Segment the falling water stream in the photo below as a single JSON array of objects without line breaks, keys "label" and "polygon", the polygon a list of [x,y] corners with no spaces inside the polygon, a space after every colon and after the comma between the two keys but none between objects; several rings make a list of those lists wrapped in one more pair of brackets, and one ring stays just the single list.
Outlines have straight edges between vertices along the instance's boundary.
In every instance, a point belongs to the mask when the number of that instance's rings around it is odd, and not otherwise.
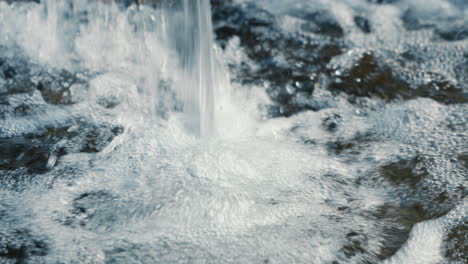
[{"label": "falling water stream", "polygon": [[[352,1],[348,0],[168,0],[116,1],[76,0],[0,1],[0,264],[26,263],[39,264],[257,263],[382,264],[458,264],[466,261],[467,182],[466,151],[468,38],[464,38],[468,7],[459,0]],[[461,26],[450,36],[454,24]]]},{"label": "falling water stream", "polygon": [[[182,71],[179,82],[174,87],[186,116],[187,128],[197,135],[204,137],[209,137],[215,134],[214,95],[214,90],[217,85],[215,73],[215,67],[213,29],[211,19],[211,9],[209,0],[198,0],[194,1],[184,0],[166,0],[159,4],[161,13],[157,19],[160,22],[158,32],[163,40],[174,46]],[[45,4],[46,10],[46,25],[51,41],[58,45],[58,37],[57,33],[58,23],[58,17],[65,15],[67,4],[82,12],[94,12],[94,10],[88,10],[86,0],[66,1],[47,0]],[[114,1],[109,1],[98,8],[96,19],[101,20],[102,26],[109,29],[116,27],[110,13],[117,8]],[[145,30],[150,26],[142,14],[140,22],[136,24],[136,30],[142,33],[136,35],[143,40],[131,48],[141,54],[138,58],[143,59],[148,48],[145,44]],[[157,93],[149,91],[147,95],[151,97],[158,97]],[[155,89],[155,83],[148,83],[147,89]],[[163,23],[165,19],[170,21],[170,25]],[[59,47],[47,47],[53,50]],[[174,35],[174,30],[181,31]]]},{"label": "falling water stream", "polygon": [[207,137],[214,133],[214,90],[216,85],[215,80],[215,66],[213,50],[214,45],[213,40],[213,29],[211,19],[211,9],[209,0],[195,0],[197,1],[183,0],[183,6],[184,18],[183,39],[178,39],[183,43],[181,49],[182,62],[187,78],[180,89],[182,95],[184,106],[184,111],[190,114],[195,122],[194,126],[196,131],[202,136]]}]

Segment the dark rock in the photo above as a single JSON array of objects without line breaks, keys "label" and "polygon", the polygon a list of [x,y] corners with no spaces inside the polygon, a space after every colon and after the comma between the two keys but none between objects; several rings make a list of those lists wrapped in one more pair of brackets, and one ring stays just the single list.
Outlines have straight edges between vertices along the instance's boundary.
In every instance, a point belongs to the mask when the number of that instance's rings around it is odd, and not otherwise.
[{"label": "dark rock", "polygon": [[0,170],[13,170],[24,167],[27,168],[30,173],[43,173],[48,170],[47,165],[49,159],[52,154],[51,146],[37,139],[24,137],[15,137],[17,138],[0,139],[0,148],[3,150],[0,153]]},{"label": "dark rock", "polygon": [[71,86],[77,84],[85,84],[85,80],[81,79],[76,75],[64,70],[57,73],[42,73],[34,77],[39,80],[36,87],[41,93],[45,101],[51,104],[69,104],[73,103],[72,95],[70,89]]},{"label": "dark rock", "polygon": [[428,220],[426,211],[420,206],[416,205],[411,207],[407,207],[391,205],[382,205],[374,214],[375,217],[381,221],[385,221],[387,224],[384,228],[384,237],[383,244],[377,258],[382,260],[390,257],[398,251],[408,239],[411,231],[414,225],[423,221]]},{"label": "dark rock", "polygon": [[464,167],[466,169],[468,169],[468,152],[464,152],[466,153],[461,154],[458,158],[461,163]]},{"label": "dark rock", "polygon": [[[311,104],[311,99],[317,80],[317,74],[324,71],[331,58],[343,53],[343,44],[328,40],[316,41],[305,35],[286,33],[281,30],[273,14],[253,4],[241,5],[227,4],[213,10],[213,18],[217,41],[223,47],[231,37],[238,37],[242,48],[255,65],[255,68],[248,64],[236,65],[230,65],[231,71],[235,73],[234,81],[239,81],[243,84],[252,84],[266,86],[268,93],[275,105],[266,106],[269,116],[289,116],[304,110],[317,110],[317,106]],[[342,30],[328,11],[307,13],[301,10],[292,10],[289,15],[294,16],[314,25],[316,31],[331,29],[322,33],[336,36],[342,34]]]},{"label": "dark rock", "polygon": [[26,168],[30,174],[38,174],[45,173],[55,165],[58,158],[68,153],[83,152],[92,153],[101,151],[113,138],[121,133],[123,129],[119,126],[99,125],[94,125],[86,123],[81,123],[76,126],[68,126],[57,128],[48,128],[43,133],[7,138],[0,138],[0,149],[3,149],[0,153],[0,170],[14,170],[22,168]]},{"label": "dark rock", "polygon": [[90,218],[95,211],[92,208],[113,200],[117,198],[105,191],[98,191],[92,192],[84,193],[74,199],[73,204],[73,214],[88,214]]},{"label": "dark rock", "polygon": [[354,19],[355,24],[362,32],[367,33],[371,33],[372,31],[369,21],[367,18],[360,16],[355,16]]},{"label": "dark rock", "polygon": [[326,130],[330,132],[335,132],[338,128],[339,125],[342,121],[342,116],[338,114],[333,114],[333,115],[328,117],[323,120],[322,125],[325,129]]},{"label": "dark rock", "polygon": [[394,73],[392,67],[380,63],[373,53],[367,52],[361,58],[354,66],[351,70],[339,75],[332,73],[333,79],[329,86],[332,91],[341,91],[354,96],[361,97],[370,97],[374,96],[387,101],[398,99],[403,100],[407,100],[420,97],[425,97],[430,98],[445,104],[456,104],[468,102],[468,95],[464,92],[462,88],[440,78],[434,78],[434,80],[426,84],[420,85],[412,84],[402,78]]},{"label": "dark rock", "polygon": [[112,229],[122,218],[119,211],[121,206],[119,199],[120,198],[115,195],[106,191],[95,191],[84,193],[73,200],[73,208],[71,211],[71,216],[62,223],[73,227],[78,226],[87,230],[95,232]]},{"label": "dark rock", "polygon": [[26,60],[20,59],[16,59],[0,58],[0,80],[4,79],[3,80],[4,84],[4,88],[0,92],[0,97],[7,94],[26,93],[33,91],[35,86],[31,79],[31,73],[30,64]]},{"label": "dark rock", "polygon": [[340,38],[344,36],[344,32],[340,24],[336,20],[331,13],[327,10],[323,10],[319,11],[309,12],[303,9],[293,9],[288,12],[289,15],[303,20],[306,22],[300,27],[304,31],[327,36],[334,38]]},{"label": "dark rock", "polygon": [[232,4],[232,0],[211,0],[211,4],[212,8],[217,9],[215,8],[219,8],[224,5],[231,4]]},{"label": "dark rock", "polygon": [[377,242],[365,231],[361,230],[349,230],[344,237],[345,243],[337,253],[338,263],[346,263],[351,260],[354,263],[378,263],[394,255],[407,241],[414,225],[426,220],[424,216],[425,212],[422,208],[417,206],[411,207],[404,207],[396,205],[385,204],[371,211],[365,211],[358,213],[363,217],[379,224],[375,227],[375,231],[379,232],[379,242],[380,247],[374,248],[370,245]]},{"label": "dark rock", "polygon": [[259,8],[253,4],[249,4],[247,7],[243,8],[237,5],[230,5],[224,4],[223,6],[213,10],[213,20],[215,28],[216,39],[223,47],[227,40],[234,36],[240,37],[241,41],[244,46],[253,47],[259,44],[259,40],[266,37],[261,34],[267,31],[273,38],[273,34],[277,33],[275,29],[276,20],[272,14],[265,10]]},{"label": "dark rock", "polygon": [[14,230],[0,231],[0,262],[5,261],[15,261],[15,263],[25,264],[28,263],[38,263],[32,260],[36,257],[42,257],[48,255],[49,247],[45,239],[37,236],[33,235],[31,231],[24,229],[18,229]]},{"label": "dark rock", "polygon": [[408,184],[413,186],[418,183],[422,180],[427,176],[427,172],[424,167],[421,166],[421,158],[417,157],[411,160],[402,160],[395,163],[388,164],[381,167],[381,172],[383,176],[390,182],[394,184]]},{"label": "dark rock", "polygon": [[450,25],[446,25],[445,27],[438,27],[435,31],[436,34],[444,40],[449,41],[456,41],[463,40],[468,38],[468,26],[466,23],[462,23],[458,24],[451,23]]},{"label": "dark rock", "polygon": [[104,125],[102,126],[94,127],[90,127],[86,129],[85,138],[83,146],[80,150],[80,152],[93,153],[99,152],[106,147],[108,143],[109,143],[113,140],[115,136],[120,135],[123,131],[123,127],[118,126],[110,127]]},{"label": "dark rock", "polygon": [[347,73],[342,77],[337,75],[335,81],[330,84],[330,88],[333,90],[337,90],[357,96],[375,96],[387,100],[391,100],[397,98],[408,98],[411,89],[408,84],[396,78],[390,68],[385,66],[380,66],[372,53],[365,53],[356,65]]},{"label": "dark rock", "polygon": [[[371,134],[368,133],[364,134],[359,134],[354,137],[350,139],[337,138],[333,140],[326,143],[326,145],[329,155],[337,156],[342,156],[352,160],[354,158],[351,156],[355,156],[359,154],[373,142],[376,140],[375,136]],[[326,122],[334,122],[331,120],[336,120],[335,122],[341,122],[341,117],[339,116],[335,117],[333,116]],[[321,124],[324,125],[324,123]]]},{"label": "dark rock", "polygon": [[348,150],[349,150],[353,149],[356,145],[354,143],[350,142],[346,142],[339,140],[335,141],[333,141],[327,142],[327,148],[329,152],[334,154],[335,155],[339,155]]},{"label": "dark rock", "polygon": [[406,10],[401,17],[403,24],[406,29],[411,31],[416,30],[418,30],[435,27],[434,23],[430,21],[424,20],[418,17],[418,15],[411,9]]},{"label": "dark rock", "polygon": [[[33,91],[35,87],[35,85],[31,80],[27,79],[15,79],[17,80],[12,80],[8,82],[6,86],[7,90],[3,95],[12,94],[25,93],[29,93]],[[0,96],[2,96],[2,92],[1,94],[0,92]]]},{"label": "dark rock", "polygon": [[333,57],[340,55],[343,53],[343,49],[340,45],[334,44],[326,44],[322,46],[321,46],[319,51],[318,52],[318,58],[321,65],[326,66],[330,61]]},{"label": "dark rock", "polygon": [[435,162],[433,157],[421,156],[417,156],[410,159],[403,159],[395,162],[384,164],[375,171],[359,179],[356,184],[361,184],[373,186],[378,186],[392,184],[392,190],[389,194],[391,200],[395,202],[392,206],[404,208],[417,208],[421,216],[425,220],[434,219],[443,216],[453,209],[458,203],[464,199],[468,194],[465,186],[447,182],[444,184],[433,184],[434,180],[433,176],[427,167],[431,164]]},{"label": "dark rock", "polygon": [[15,79],[24,75],[28,75],[30,72],[28,65],[24,60],[20,59],[12,60],[13,59],[4,58],[0,58],[0,71],[1,73],[3,78],[7,80]]},{"label": "dark rock", "polygon": [[369,254],[365,248],[368,248],[368,246],[363,244],[362,242],[366,240],[365,237],[361,239],[359,239],[355,236],[348,236],[349,241],[348,239],[347,245],[343,246],[342,251],[346,258],[350,259],[358,254]]},{"label": "dark rock", "polygon": [[447,81],[441,80],[443,81],[432,81],[429,83],[419,86],[411,97],[427,97],[444,104],[462,104],[468,102],[468,93],[463,90],[463,88],[456,84]]},{"label": "dark rock", "polygon": [[442,250],[443,254],[447,259],[451,261],[450,263],[468,263],[468,222],[466,220],[450,228],[447,233],[444,237],[444,240],[442,246]]}]

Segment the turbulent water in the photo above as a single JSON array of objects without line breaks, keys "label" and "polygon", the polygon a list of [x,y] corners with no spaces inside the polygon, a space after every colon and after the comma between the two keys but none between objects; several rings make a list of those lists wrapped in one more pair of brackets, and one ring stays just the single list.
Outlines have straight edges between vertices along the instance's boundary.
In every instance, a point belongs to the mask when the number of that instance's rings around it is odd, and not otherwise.
[{"label": "turbulent water", "polygon": [[242,0],[210,1],[197,0],[165,1],[125,1],[49,0],[39,3],[28,1],[0,1],[0,263],[386,263],[415,263],[428,264],[467,263],[467,173],[468,5],[463,0]]}]

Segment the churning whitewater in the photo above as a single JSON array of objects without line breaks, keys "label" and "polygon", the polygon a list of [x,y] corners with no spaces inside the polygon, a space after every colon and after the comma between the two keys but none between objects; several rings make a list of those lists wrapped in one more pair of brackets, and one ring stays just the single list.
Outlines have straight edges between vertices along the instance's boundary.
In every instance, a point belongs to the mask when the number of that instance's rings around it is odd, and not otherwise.
[{"label": "churning whitewater", "polygon": [[0,263],[58,264],[63,263],[311,263],[324,264],[399,263],[442,264],[467,262],[467,173],[468,5],[458,0],[361,0],[191,0],[101,1],[76,0],[0,1]]}]

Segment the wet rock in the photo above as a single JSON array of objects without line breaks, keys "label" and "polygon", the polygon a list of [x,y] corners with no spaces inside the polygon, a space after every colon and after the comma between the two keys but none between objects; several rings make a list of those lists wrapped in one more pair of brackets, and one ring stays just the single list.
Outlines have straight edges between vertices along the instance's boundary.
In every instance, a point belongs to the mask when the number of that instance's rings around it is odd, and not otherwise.
[{"label": "wet rock", "polygon": [[352,231],[346,234],[346,238],[347,240],[344,246],[339,250],[338,255],[342,255],[342,259],[349,260],[357,258],[360,259],[359,263],[371,263],[375,261],[372,257],[372,253],[368,251],[369,245],[367,244],[368,240],[367,236],[364,234]]},{"label": "wet rock", "polygon": [[468,222],[466,220],[450,228],[447,233],[444,237],[444,240],[442,246],[442,251],[444,256],[452,263],[468,263]]},{"label": "wet rock", "polygon": [[95,192],[90,192],[84,193],[74,199],[73,204],[73,214],[86,214],[91,217],[95,211],[92,208],[113,200],[117,198],[105,191],[97,191]]},{"label": "wet rock", "polygon": [[217,9],[215,8],[219,8],[224,5],[228,4],[232,4],[232,0],[211,0],[211,4],[212,8]]},{"label": "wet rock", "polygon": [[466,23],[467,22],[463,23],[452,23],[443,27],[438,27],[435,31],[436,34],[444,40],[449,41],[456,41],[463,40],[468,38],[468,27]]},{"label": "wet rock", "polygon": [[331,90],[337,90],[357,96],[375,96],[387,100],[391,100],[399,97],[408,98],[410,89],[411,89],[408,84],[396,78],[389,67],[379,65],[376,59],[372,53],[365,53],[354,67],[341,78],[341,74],[335,74],[335,80],[330,85]]},{"label": "wet rock", "polygon": [[[258,49],[262,49],[261,43],[257,42],[262,40],[267,42],[268,38],[272,39],[279,33],[276,29],[276,21],[274,15],[265,10],[258,8],[256,5],[250,4],[244,7],[237,5],[232,5],[224,4],[223,6],[213,10],[213,20],[215,29],[216,39],[223,47],[225,42],[234,36],[238,36],[240,39],[243,46],[251,47],[255,47]],[[269,37],[264,34],[261,33],[268,33]]]},{"label": "wet rock", "polygon": [[462,88],[441,78],[435,78],[430,82],[422,85],[412,84],[405,80],[399,75],[396,74],[391,67],[380,62],[374,54],[370,52],[366,52],[354,66],[348,71],[344,73],[337,71],[332,72],[333,77],[329,87],[332,91],[341,91],[354,96],[361,97],[377,97],[387,101],[391,101],[396,99],[405,100],[421,97],[425,97],[430,98],[445,104],[456,104],[468,102],[468,95],[464,92]]},{"label": "wet rock", "polygon": [[435,27],[434,23],[430,21],[421,19],[412,9],[409,9],[403,13],[401,17],[402,23],[403,21],[403,25],[408,31],[418,30]]},{"label": "wet rock", "polygon": [[322,121],[322,125],[324,129],[330,132],[336,132],[337,129],[341,122],[342,122],[343,118],[341,115],[337,114],[334,114],[326,118]]},{"label": "wet rock", "polygon": [[117,126],[110,127],[106,125],[100,125],[98,126],[90,126],[83,129],[83,130],[79,132],[84,134],[84,139],[81,144],[82,146],[79,150],[79,152],[92,153],[100,152],[102,150],[118,135],[120,135],[123,131],[123,127]]},{"label": "wet rock", "polygon": [[51,104],[69,104],[73,103],[72,94],[70,88],[74,85],[81,84],[85,84],[85,81],[76,75],[64,70],[57,73],[41,73],[33,78],[38,80],[36,88],[40,91],[45,101]]},{"label": "wet rock", "polygon": [[418,157],[410,160],[402,160],[395,163],[388,164],[381,167],[381,172],[384,177],[390,182],[394,184],[407,184],[413,186],[421,181],[426,175],[427,177],[427,172],[424,167],[421,166],[421,159]]},{"label": "wet rock", "polygon": [[47,171],[49,158],[53,155],[52,147],[47,142],[43,142],[39,139],[24,137],[15,137],[17,138],[0,139],[0,147],[3,151],[0,154],[0,170],[14,170],[22,167],[27,168],[29,173],[43,173]]},{"label": "wet rock", "polygon": [[379,253],[378,258],[382,260],[386,259],[394,255],[407,241],[414,225],[429,219],[426,217],[427,213],[420,206],[416,205],[411,207],[407,207],[395,205],[383,205],[375,212],[373,216],[380,221],[384,221],[386,224],[384,225],[382,245]]},{"label": "wet rock", "polygon": [[367,34],[372,32],[372,31],[369,20],[367,18],[360,16],[355,16],[354,19],[355,24],[362,32],[367,33]]},{"label": "wet rock", "polygon": [[[353,160],[354,156],[361,154],[364,149],[368,148],[371,143],[375,142],[376,138],[371,134],[363,134],[361,135],[357,135],[350,139],[337,138],[333,140],[326,143],[326,147],[329,155],[346,157],[348,161]],[[340,122],[342,118],[338,116],[336,117],[332,116],[331,119],[328,119],[327,122],[334,122],[333,119],[335,119],[335,122]],[[321,124],[324,125],[324,123]]]},{"label": "wet rock", "polygon": [[335,44],[329,43],[331,44],[326,44],[320,47],[318,54],[318,57],[320,64],[326,66],[330,61],[333,57],[337,56],[342,54],[344,49],[341,45]]},{"label": "wet rock", "polygon": [[[420,214],[422,219],[426,220],[438,218],[446,214],[468,195],[468,191],[464,185],[456,183],[434,184],[433,182],[441,181],[441,179],[434,179],[437,175],[433,176],[428,168],[432,164],[439,161],[435,161],[433,157],[419,156],[409,159],[403,159],[393,162],[381,165],[377,170],[359,179],[356,183],[372,186],[384,186],[391,187],[387,184],[392,184],[392,191],[389,192],[390,199],[394,204],[388,204],[405,210],[409,208],[412,210],[417,209],[418,214]],[[454,177],[459,172],[453,171]]]},{"label": "wet rock", "polygon": [[421,85],[417,88],[412,97],[425,97],[433,99],[444,104],[462,104],[468,102],[468,93],[463,90],[463,88],[456,84],[446,81],[443,80],[439,81],[432,81],[426,84]]},{"label": "wet rock", "polygon": [[[343,245],[337,253],[336,263],[377,263],[392,256],[405,244],[409,237],[412,229],[414,225],[428,219],[425,216],[425,212],[422,208],[417,206],[411,207],[407,207],[391,204],[383,204],[371,210],[358,210],[349,215],[357,214],[365,219],[364,221],[369,221],[380,224],[374,225],[372,233],[367,230],[356,229],[350,230],[345,234]],[[371,234],[375,232],[379,233],[377,237]]]},{"label": "wet rock", "polygon": [[32,234],[32,232],[26,229],[4,230],[0,229],[0,262],[6,261],[6,263],[19,263],[23,264],[30,263],[44,263],[39,261],[38,257],[42,257],[48,255],[49,247],[45,239],[41,237]]},{"label": "wet rock", "polygon": [[458,158],[462,165],[462,167],[463,165],[465,169],[468,169],[468,152],[466,152],[460,155],[459,156]]},{"label": "wet rock", "polygon": [[15,79],[25,75],[29,75],[30,71],[28,67],[28,63],[24,60],[20,59],[16,59],[14,60],[7,58],[0,58],[0,76],[5,79],[8,80]]},{"label": "wet rock", "polygon": [[[234,81],[238,81],[244,84],[253,84],[267,87],[267,91],[274,104],[267,107],[270,116],[289,116],[304,110],[318,110],[310,101],[317,81],[318,73],[323,72],[331,58],[343,53],[344,47],[342,43],[333,41],[328,38],[321,41],[314,40],[308,36],[295,33],[283,32],[273,14],[253,4],[242,5],[228,4],[214,10],[213,19],[218,42],[223,48],[231,37],[239,37],[240,45],[255,66],[249,64],[237,65],[230,65],[231,71],[235,73]],[[314,26],[313,31],[334,36],[342,35],[342,29],[332,17],[330,13],[325,11],[308,13],[297,9],[290,14]]]},{"label": "wet rock", "polygon": [[[128,241],[120,241],[114,248],[104,251],[105,256],[108,263],[165,263],[155,257],[153,253],[154,251],[154,246],[142,243],[132,243]],[[164,247],[158,247],[158,252],[166,251],[168,246],[167,244],[165,245],[160,245]]]},{"label": "wet rock", "polygon": [[85,192],[73,200],[73,208],[71,212],[71,215],[64,224],[73,226],[77,225],[90,231],[97,232],[105,231],[113,228],[125,218],[120,215],[121,205],[119,199],[119,197],[109,192],[100,190],[102,191]]},{"label": "wet rock", "polygon": [[357,145],[351,142],[346,142],[339,140],[335,140],[337,141],[331,141],[326,143],[328,151],[334,155],[340,155],[344,152],[352,149]]},{"label": "wet rock", "polygon": [[8,94],[25,93],[31,92],[35,86],[30,77],[31,72],[29,63],[25,60],[19,59],[14,60],[0,57],[0,86],[4,86],[0,91],[0,97],[4,96]]},{"label": "wet rock", "polygon": [[68,153],[84,152],[89,153],[99,152],[116,136],[122,133],[122,128],[118,126],[113,127],[105,124],[99,125],[94,125],[87,123],[79,123],[73,126],[68,126],[57,128],[48,128],[43,132],[39,134],[33,134],[9,138],[0,138],[0,149],[3,149],[0,153],[0,170],[14,170],[22,168],[26,168],[30,174],[39,174],[47,172],[54,167],[60,157]]},{"label": "wet rock", "polygon": [[323,10],[312,12],[308,12],[302,9],[292,9],[288,14],[306,21],[301,27],[302,30],[308,32],[323,35],[334,38],[340,38],[344,36],[344,31],[340,25],[333,16],[328,10]]}]

